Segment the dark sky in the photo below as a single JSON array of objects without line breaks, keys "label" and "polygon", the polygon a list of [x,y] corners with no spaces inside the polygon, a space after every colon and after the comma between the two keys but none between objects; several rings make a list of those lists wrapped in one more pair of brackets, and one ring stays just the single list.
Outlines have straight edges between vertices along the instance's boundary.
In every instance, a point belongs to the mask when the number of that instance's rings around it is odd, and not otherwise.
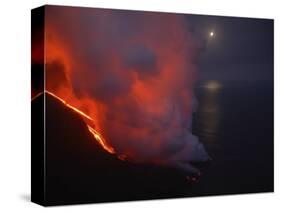
[{"label": "dark sky", "polygon": [[[246,82],[272,82],[273,78],[273,20],[267,19],[260,19],[213,16],[186,15],[186,17],[195,37],[203,44],[202,50],[199,56],[199,72],[201,80],[218,80],[229,83]],[[213,30],[215,35],[212,39],[207,35]]]}]

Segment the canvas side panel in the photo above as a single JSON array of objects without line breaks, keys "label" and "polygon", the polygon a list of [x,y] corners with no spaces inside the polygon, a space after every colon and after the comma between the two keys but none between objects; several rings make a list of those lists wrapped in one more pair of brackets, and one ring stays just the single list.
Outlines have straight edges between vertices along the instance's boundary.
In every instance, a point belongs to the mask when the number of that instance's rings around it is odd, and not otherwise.
[{"label": "canvas side panel", "polygon": [[45,195],[45,168],[44,161],[45,157],[44,132],[44,106],[45,102],[44,93],[44,47],[44,31],[45,7],[39,7],[31,11],[31,98],[32,96],[31,105],[31,201],[39,204],[44,205]]}]

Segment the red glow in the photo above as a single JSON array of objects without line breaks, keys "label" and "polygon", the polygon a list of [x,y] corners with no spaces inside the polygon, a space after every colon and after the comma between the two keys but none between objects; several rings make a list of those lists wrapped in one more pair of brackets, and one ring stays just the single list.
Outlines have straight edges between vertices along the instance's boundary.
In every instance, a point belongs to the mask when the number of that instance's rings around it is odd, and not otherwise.
[{"label": "red glow", "polygon": [[[190,153],[188,139],[194,139],[187,132],[191,126],[185,119],[191,118],[193,96],[192,87],[196,77],[196,68],[194,64],[195,47],[188,32],[184,21],[179,15],[148,13],[135,16],[132,20],[126,19],[116,13],[104,10],[65,8],[48,7],[48,12],[46,18],[46,36],[45,41],[46,89],[50,94],[55,96],[67,106],[78,113],[83,117],[90,131],[105,150],[111,153],[116,153],[121,160],[128,158],[137,161],[147,161],[157,163],[172,163],[179,160],[184,161],[186,156]],[[53,70],[47,65],[53,63],[58,60],[63,65],[61,69]],[[173,145],[173,151],[164,155],[160,155]],[[65,76],[66,82],[58,82],[59,76]],[[183,140],[176,140],[181,136]],[[174,152],[180,153],[175,156]]]}]

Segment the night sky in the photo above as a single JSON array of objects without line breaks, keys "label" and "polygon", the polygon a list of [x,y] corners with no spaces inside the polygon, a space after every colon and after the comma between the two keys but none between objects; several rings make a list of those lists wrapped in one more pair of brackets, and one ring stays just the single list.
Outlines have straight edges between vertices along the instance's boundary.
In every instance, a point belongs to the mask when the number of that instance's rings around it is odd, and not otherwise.
[{"label": "night sky", "polygon": [[[246,82],[273,82],[273,20],[267,19],[259,19],[212,16],[186,15],[186,19],[194,34],[202,45],[202,51],[199,56],[200,78],[202,80],[218,80],[229,83]],[[214,31],[214,35],[211,39],[209,35],[210,31]]]}]

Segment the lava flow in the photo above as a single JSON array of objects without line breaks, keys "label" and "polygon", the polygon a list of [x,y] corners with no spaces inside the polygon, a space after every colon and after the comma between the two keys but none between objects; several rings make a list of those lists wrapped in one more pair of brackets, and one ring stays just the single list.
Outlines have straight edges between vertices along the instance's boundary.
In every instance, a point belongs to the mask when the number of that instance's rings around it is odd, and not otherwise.
[{"label": "lava flow", "polygon": [[[107,144],[106,140],[102,137],[103,136],[92,127],[90,125],[94,126],[94,119],[80,110],[73,106],[68,103],[64,100],[53,93],[48,91],[45,92],[52,96],[58,100],[66,106],[71,109],[77,113],[82,116],[87,125],[89,132],[93,135],[95,139],[102,147],[105,150],[111,154],[116,154],[114,148]],[[42,92],[33,97],[32,100],[34,100],[35,99],[42,94],[44,93]]]},{"label": "lava flow", "polygon": [[89,130],[93,135],[95,138],[105,150],[112,154],[116,154],[115,153],[114,149],[107,144],[106,143],[106,142],[98,132],[94,129],[88,125],[87,125]]}]

